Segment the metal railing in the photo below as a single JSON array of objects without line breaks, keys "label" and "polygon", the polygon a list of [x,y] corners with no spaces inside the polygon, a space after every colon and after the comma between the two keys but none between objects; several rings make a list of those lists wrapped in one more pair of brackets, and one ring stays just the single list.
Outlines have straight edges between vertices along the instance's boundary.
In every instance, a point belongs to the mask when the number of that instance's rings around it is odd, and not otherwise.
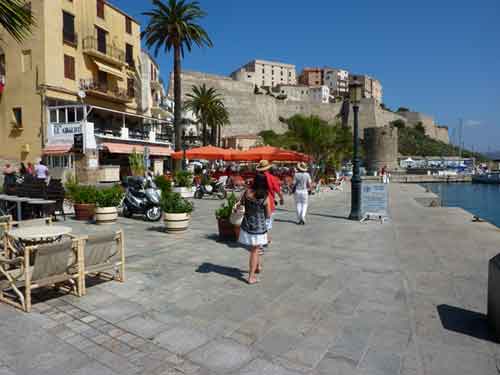
[{"label": "metal railing", "polygon": [[100,82],[93,79],[80,79],[80,90],[90,90],[99,92],[118,99],[125,100],[132,100],[134,96],[130,96],[128,90],[123,88],[115,87],[110,87],[108,83]]},{"label": "metal railing", "polygon": [[96,51],[116,60],[120,61],[122,63],[126,63],[125,58],[125,52],[122,50],[112,45],[105,43],[100,42],[97,37],[92,36],[88,36],[83,39],[83,50],[89,50]]}]

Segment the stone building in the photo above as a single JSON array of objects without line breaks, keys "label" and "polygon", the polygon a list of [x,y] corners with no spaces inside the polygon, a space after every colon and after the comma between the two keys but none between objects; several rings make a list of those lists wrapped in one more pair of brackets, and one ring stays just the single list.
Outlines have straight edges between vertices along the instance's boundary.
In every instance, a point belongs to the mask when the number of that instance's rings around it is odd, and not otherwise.
[{"label": "stone building", "polygon": [[365,157],[365,164],[368,173],[371,174],[385,167],[390,170],[394,170],[398,168],[398,128],[388,125],[376,128],[364,128],[364,142],[366,154]]},{"label": "stone building", "polygon": [[[37,22],[32,35],[19,45],[5,31],[1,31],[2,44],[0,54],[0,60],[3,64],[4,86],[0,98],[0,158],[28,162],[45,156],[51,170],[51,175],[56,177],[64,172],[75,172],[82,181],[94,182],[99,179],[100,169],[109,164],[128,166],[128,154],[135,148],[141,150],[150,146],[152,156],[162,158],[171,153],[170,140],[161,137],[167,132],[169,124],[141,114],[140,29],[139,22],[104,0],[69,1],[65,0],[31,1],[31,9]],[[82,134],[84,138],[84,153],[73,152],[73,134]]]},{"label": "stone building", "polygon": [[325,68],[323,76],[324,78],[322,84],[328,87],[330,91],[330,95],[337,97],[345,97],[349,95],[349,73],[347,70],[332,68]]},{"label": "stone building", "polygon": [[272,90],[274,94],[278,96],[282,95],[286,95],[286,100],[297,101],[309,101],[310,97],[310,87],[303,85],[277,85]]},{"label": "stone building", "polygon": [[310,86],[319,86],[324,84],[324,69],[317,67],[305,67],[302,71],[298,79],[299,84]]},{"label": "stone building", "polygon": [[309,98],[312,102],[321,103],[329,103],[330,95],[330,89],[326,86],[323,85],[319,86],[309,87]]},{"label": "stone building", "polygon": [[296,72],[295,65],[278,62],[262,60],[253,60],[229,75],[236,81],[249,82],[258,87],[275,87],[276,85],[285,84],[293,85],[297,83]]},{"label": "stone building", "polygon": [[382,103],[383,95],[382,89],[382,85],[378,79],[365,75],[351,75],[349,78],[351,82],[357,80],[362,84],[363,96],[365,98],[371,98],[375,99],[378,103]]}]

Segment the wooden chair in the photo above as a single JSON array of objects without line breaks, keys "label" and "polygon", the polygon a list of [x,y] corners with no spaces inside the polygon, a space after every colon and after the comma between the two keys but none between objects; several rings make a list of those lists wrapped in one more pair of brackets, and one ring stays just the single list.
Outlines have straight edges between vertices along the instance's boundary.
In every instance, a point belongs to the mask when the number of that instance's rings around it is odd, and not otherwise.
[{"label": "wooden chair", "polygon": [[0,216],[0,252],[1,252],[5,251],[7,239],[6,237],[6,233],[5,233],[9,228],[12,221],[12,216],[8,215],[4,215],[6,216]]},{"label": "wooden chair", "polygon": [[83,264],[83,255],[80,241],[72,239],[67,239],[63,241],[45,245],[24,247],[23,255],[10,259],[0,255],[0,301],[21,309],[27,312],[31,312],[31,292],[36,289],[60,284],[66,282],[70,283],[71,289],[78,296],[82,296],[81,283]]},{"label": "wooden chair", "polygon": [[101,234],[97,234],[89,237],[80,237],[81,245],[83,256],[83,273],[81,279],[81,286],[82,294],[85,295],[86,291],[86,275],[96,275],[99,277],[104,276],[110,279],[117,280],[121,282],[125,282],[125,251],[123,230],[115,232],[106,232]]},{"label": "wooden chair", "polygon": [[[45,225],[52,225],[52,218],[42,218],[40,219],[34,219],[18,221],[10,221],[7,225],[5,230],[12,230],[12,229],[29,227]],[[6,256],[10,258],[14,254],[18,254],[23,247],[19,241],[15,240],[4,234],[3,239],[3,250]]]}]

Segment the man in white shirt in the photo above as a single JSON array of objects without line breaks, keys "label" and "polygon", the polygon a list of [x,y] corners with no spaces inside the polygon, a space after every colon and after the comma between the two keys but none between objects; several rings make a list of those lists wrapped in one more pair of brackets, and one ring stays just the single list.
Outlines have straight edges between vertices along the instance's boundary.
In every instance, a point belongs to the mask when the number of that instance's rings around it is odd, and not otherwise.
[{"label": "man in white shirt", "polygon": [[39,163],[35,165],[35,171],[34,169],[35,175],[35,177],[39,180],[41,180],[46,181],[49,175],[48,168],[44,163],[45,162],[41,161]]}]

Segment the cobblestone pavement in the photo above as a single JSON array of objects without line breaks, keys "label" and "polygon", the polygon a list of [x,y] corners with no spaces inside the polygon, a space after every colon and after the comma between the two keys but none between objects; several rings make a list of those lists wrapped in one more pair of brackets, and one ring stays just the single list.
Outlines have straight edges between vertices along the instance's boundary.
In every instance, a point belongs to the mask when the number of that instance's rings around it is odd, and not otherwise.
[{"label": "cobblestone pavement", "polygon": [[[295,226],[291,199],[277,215],[272,246],[265,256],[264,271],[259,284],[250,287],[242,281],[246,276],[248,254],[237,245],[217,242],[214,212],[220,201],[198,201],[189,233],[170,236],[163,232],[161,223],[150,224],[138,219],[121,219],[116,227],[126,230],[127,280],[124,284],[114,282],[94,283],[83,298],[47,291],[39,296],[30,315],[0,304],[0,375],[21,374],[73,375],[182,374],[196,375],[237,374],[253,375],[418,374],[496,374],[497,349],[486,327],[485,314],[488,259],[497,253],[498,229],[486,223],[470,223],[471,215],[457,209],[421,207],[412,197],[426,195],[418,186],[391,186],[391,222],[360,224],[345,220],[347,193],[334,192],[313,198],[307,226]],[[111,229],[67,220],[77,234]]]}]

